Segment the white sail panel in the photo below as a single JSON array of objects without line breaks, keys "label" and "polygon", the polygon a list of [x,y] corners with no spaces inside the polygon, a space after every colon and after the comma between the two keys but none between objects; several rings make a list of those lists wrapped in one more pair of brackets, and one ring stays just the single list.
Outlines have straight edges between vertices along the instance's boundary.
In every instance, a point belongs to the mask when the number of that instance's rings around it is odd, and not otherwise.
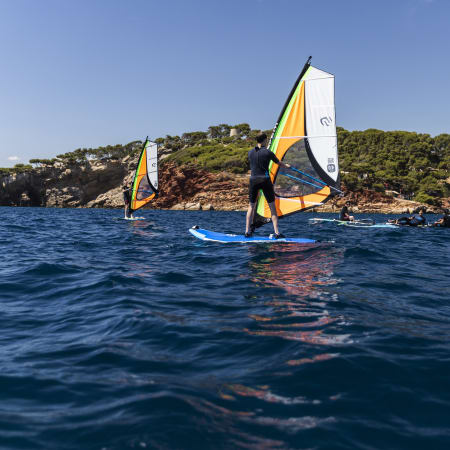
[{"label": "white sail panel", "polygon": [[149,179],[154,188],[158,190],[158,169],[157,148],[157,144],[149,141],[147,148],[147,171]]},{"label": "white sail panel", "polygon": [[315,159],[325,173],[336,182],[339,172],[337,150],[337,139],[335,117],[334,90],[334,76],[328,73],[311,66],[307,74],[305,81],[305,99],[306,133],[309,145]]}]

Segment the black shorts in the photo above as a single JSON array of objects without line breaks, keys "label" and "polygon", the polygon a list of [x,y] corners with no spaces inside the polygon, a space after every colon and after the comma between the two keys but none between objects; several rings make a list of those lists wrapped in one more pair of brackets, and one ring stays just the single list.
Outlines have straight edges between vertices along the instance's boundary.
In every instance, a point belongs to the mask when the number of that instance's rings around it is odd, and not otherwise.
[{"label": "black shorts", "polygon": [[273,185],[269,177],[256,177],[250,178],[249,191],[249,199],[251,204],[256,202],[259,190],[262,190],[265,197],[268,203],[272,203],[275,199],[275,195]]}]

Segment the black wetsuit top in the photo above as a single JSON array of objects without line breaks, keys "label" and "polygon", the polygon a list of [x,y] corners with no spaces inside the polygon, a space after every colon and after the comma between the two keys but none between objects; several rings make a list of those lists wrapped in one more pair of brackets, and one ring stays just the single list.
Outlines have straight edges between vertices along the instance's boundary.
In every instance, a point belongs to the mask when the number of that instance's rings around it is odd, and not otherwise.
[{"label": "black wetsuit top", "polygon": [[420,214],[415,214],[409,221],[409,225],[411,226],[426,225],[427,222],[426,221],[425,217],[418,215]]},{"label": "black wetsuit top", "polygon": [[398,219],[397,223],[400,225],[416,226],[421,225],[426,225],[426,219],[418,214],[415,214],[411,217],[402,217]]},{"label": "black wetsuit top", "polygon": [[444,220],[443,226],[446,227],[450,228],[450,215],[448,214],[444,214],[443,218]]},{"label": "black wetsuit top", "polygon": [[278,164],[279,164],[279,160],[274,153],[270,151],[265,147],[256,147],[248,152],[248,156],[250,165],[251,173],[251,178],[258,177],[269,177],[268,167],[269,169],[270,160]]},{"label": "black wetsuit top", "polygon": [[448,214],[444,214],[442,218],[444,222],[436,225],[435,223],[435,226],[444,227],[450,228],[450,215]]},{"label": "black wetsuit top", "polygon": [[258,193],[261,189],[268,203],[274,202],[275,196],[274,188],[269,176],[269,168],[270,160],[278,164],[280,162],[273,152],[269,151],[266,147],[259,147],[257,146],[248,152],[248,156],[251,170],[251,174],[249,188],[249,197],[250,203],[255,203],[257,199]]},{"label": "black wetsuit top", "polygon": [[349,221],[348,214],[349,214],[348,207],[344,205],[340,212],[339,220],[344,221]]},{"label": "black wetsuit top", "polygon": [[131,204],[130,203],[131,199],[130,190],[128,189],[123,191],[123,198],[125,205]]}]

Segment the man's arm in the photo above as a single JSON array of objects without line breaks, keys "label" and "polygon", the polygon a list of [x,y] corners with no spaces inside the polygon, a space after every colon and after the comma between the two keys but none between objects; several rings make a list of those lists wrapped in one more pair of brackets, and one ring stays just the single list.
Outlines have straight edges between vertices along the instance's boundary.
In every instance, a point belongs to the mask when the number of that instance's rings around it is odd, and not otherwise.
[{"label": "man's arm", "polygon": [[283,162],[284,161],[280,161],[272,152],[272,158],[271,158],[273,161],[274,162],[282,167],[287,168],[291,168],[291,165]]}]

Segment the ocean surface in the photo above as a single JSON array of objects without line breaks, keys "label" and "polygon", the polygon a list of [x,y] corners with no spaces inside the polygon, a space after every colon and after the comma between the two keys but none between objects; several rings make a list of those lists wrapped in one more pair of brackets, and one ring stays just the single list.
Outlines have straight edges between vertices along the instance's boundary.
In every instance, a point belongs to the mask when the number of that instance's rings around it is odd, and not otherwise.
[{"label": "ocean surface", "polygon": [[[187,232],[192,225],[224,232],[243,232],[245,214],[241,212],[189,211],[143,211],[146,221],[122,221],[123,211],[92,209],[0,208],[0,449],[8,449],[368,449],[450,449],[450,229],[358,229],[332,224],[308,225],[312,213],[297,214],[279,222],[285,235],[320,239],[319,245],[280,244],[220,244],[200,242]],[[384,223],[388,216],[362,215]],[[271,234],[270,224],[259,233]]]}]

